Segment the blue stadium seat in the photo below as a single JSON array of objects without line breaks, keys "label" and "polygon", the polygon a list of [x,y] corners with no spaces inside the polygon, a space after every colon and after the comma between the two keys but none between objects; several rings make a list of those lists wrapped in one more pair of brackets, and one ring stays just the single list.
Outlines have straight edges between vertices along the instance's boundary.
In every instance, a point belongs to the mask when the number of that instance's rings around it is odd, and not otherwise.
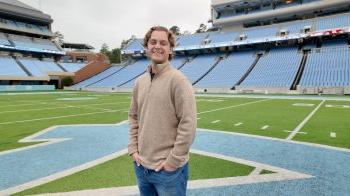
[{"label": "blue stadium seat", "polygon": [[75,72],[79,70],[85,66],[87,64],[85,63],[61,63],[59,64],[69,72]]},{"label": "blue stadium seat", "polygon": [[24,71],[17,63],[13,58],[9,57],[5,57],[1,56],[0,59],[0,76],[28,76]]},{"label": "blue stadium seat", "polygon": [[[186,57],[176,57],[169,63],[175,68],[177,68],[183,65],[187,59]],[[134,85],[134,81],[135,83],[136,78],[133,80],[132,80],[125,84],[120,87],[127,88],[132,88]]]},{"label": "blue stadium seat", "polygon": [[299,84],[300,87],[329,87],[350,86],[350,51],[348,46],[344,44],[335,42],[333,43],[325,43],[319,53],[313,50],[309,53],[304,70],[302,77]]},{"label": "blue stadium seat", "polygon": [[281,88],[291,87],[299,67],[302,58],[302,54],[299,54],[296,47],[291,47],[289,48],[272,49],[267,55],[260,58],[260,59],[254,68],[241,84],[240,86],[245,87],[283,87]]},{"label": "blue stadium seat", "polygon": [[181,71],[187,76],[188,80],[192,83],[194,82],[202,76],[205,72],[209,70],[209,68],[213,66],[216,61],[217,55],[202,55],[198,56],[181,68],[180,71]]},{"label": "blue stadium seat", "polygon": [[149,60],[145,59],[141,59],[143,60],[139,60],[133,64],[129,65],[123,69],[114,74],[113,74],[106,78],[91,85],[89,86],[94,87],[115,87],[129,80],[145,71],[147,66],[149,65]]},{"label": "blue stadium seat", "polygon": [[317,30],[323,30],[335,28],[350,27],[350,14],[342,14],[340,15],[331,16],[325,17],[321,17],[316,19],[316,26]]},{"label": "blue stadium seat", "polygon": [[238,34],[238,32],[230,31],[224,31],[220,32],[216,32],[210,33],[208,38],[211,42],[209,43],[219,43],[233,41],[235,40]]},{"label": "blue stadium seat", "polygon": [[11,45],[6,37],[3,33],[0,33],[0,45]]},{"label": "blue stadium seat", "polygon": [[142,45],[143,39],[135,39],[123,50],[129,50],[133,51],[137,50],[138,51],[142,51],[144,49]]},{"label": "blue stadium seat", "polygon": [[270,37],[274,37],[276,36],[278,31],[278,27],[275,25],[271,25],[267,26],[261,27],[248,28],[244,29],[244,33],[247,37],[247,39],[261,38]]},{"label": "blue stadium seat", "polygon": [[54,61],[41,61],[37,59],[19,59],[21,63],[25,66],[27,70],[33,74],[33,76],[47,76],[47,73],[50,72],[62,72],[64,71],[60,68],[58,66]]},{"label": "blue stadium seat", "polygon": [[99,73],[94,76],[87,79],[81,82],[74,85],[73,86],[73,87],[78,88],[84,87],[90,85],[111,75],[121,69],[121,67],[117,66],[112,66],[107,69]]},{"label": "blue stadium seat", "polygon": [[254,55],[255,51],[250,51],[248,52],[235,52],[231,54],[225,59],[219,62],[219,64],[207,75],[196,84],[195,87],[204,88],[229,88],[233,87],[246,72],[249,68],[255,59]]},{"label": "blue stadium seat", "polygon": [[178,46],[186,46],[197,45],[201,45],[205,39],[208,35],[208,33],[196,33],[198,34],[182,35],[178,36],[178,38],[177,40]]}]

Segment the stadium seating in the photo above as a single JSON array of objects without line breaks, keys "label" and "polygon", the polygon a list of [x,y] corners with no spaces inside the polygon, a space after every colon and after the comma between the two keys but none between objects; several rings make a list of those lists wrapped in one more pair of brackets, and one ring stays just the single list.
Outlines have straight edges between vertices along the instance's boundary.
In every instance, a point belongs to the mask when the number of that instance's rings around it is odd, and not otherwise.
[{"label": "stadium seating", "polygon": [[217,66],[207,75],[195,85],[195,87],[202,88],[230,88],[234,86],[246,72],[252,64],[255,58],[253,50],[248,52],[235,52],[231,54],[225,59],[219,62]]},{"label": "stadium seating", "polygon": [[345,43],[341,43],[331,42],[329,43],[323,44],[323,46],[319,52],[312,50],[308,56],[304,71],[299,85],[301,87],[331,87],[350,86],[350,51],[348,45]]},{"label": "stadium seating", "polygon": [[238,34],[237,32],[231,31],[223,31],[221,32],[216,32],[210,33],[208,38],[210,41],[210,43],[221,43],[225,42],[234,41],[236,38]]},{"label": "stadium seating", "polygon": [[121,67],[117,66],[112,66],[102,72],[97,74],[96,75],[81,82],[74,85],[72,86],[75,88],[81,88],[90,85],[99,81],[115,73],[121,69]]},{"label": "stadium seating", "polygon": [[3,33],[0,33],[0,45],[11,45],[6,37]]},{"label": "stadium seating", "polygon": [[9,57],[0,56],[0,76],[28,76],[25,72],[17,63],[13,58]]},{"label": "stadium seating", "polygon": [[199,34],[182,35],[178,36],[178,38],[177,40],[178,46],[186,46],[197,45],[201,45],[205,39],[208,35],[208,33],[197,33]]},{"label": "stadium seating", "polygon": [[135,39],[124,49],[126,50],[136,51],[135,50],[139,51],[143,50],[142,41],[144,40],[140,39]]},{"label": "stadium seating", "polygon": [[20,47],[35,49],[47,50],[60,51],[54,43],[49,40],[42,39],[16,35],[9,35],[10,39],[15,43],[15,46]]},{"label": "stadium seating", "polygon": [[51,61],[41,61],[37,59],[18,59],[33,76],[47,76],[47,73],[50,72],[63,72],[63,71],[55,62]]},{"label": "stadium seating", "polygon": [[247,37],[249,39],[269,37],[275,37],[278,31],[278,26],[274,25],[269,25],[271,26],[261,27],[253,28],[249,28],[245,29],[243,35],[244,33]]},{"label": "stadium seating", "polygon": [[298,20],[300,21],[296,21],[287,23],[282,23],[281,28],[281,29],[288,30],[289,32],[289,34],[301,33],[304,28],[304,27],[308,26],[312,27],[313,25],[313,21],[311,20]]},{"label": "stadium seating", "polygon": [[316,20],[316,29],[318,30],[322,30],[336,28],[346,27],[350,27],[350,14],[340,14],[340,15],[324,17],[321,17]]},{"label": "stadium seating", "polygon": [[69,72],[75,72],[79,70],[85,66],[87,64],[85,63],[58,63]]},{"label": "stadium seating", "polygon": [[134,63],[107,77],[97,82],[90,85],[88,86],[93,87],[115,87],[129,80],[145,71],[147,66],[148,66],[149,61],[146,59],[141,59],[143,60],[139,60]]},{"label": "stadium seating", "polygon": [[199,56],[198,56],[181,68],[180,71],[181,71],[187,76],[188,80],[192,83],[196,81],[197,80],[212,67],[217,60],[217,55],[201,55]]},{"label": "stadium seating", "polygon": [[302,55],[297,52],[297,48],[293,47],[286,48],[272,49],[269,53],[262,57],[260,59],[254,68],[245,80],[241,83],[240,87],[270,87],[289,88],[292,84],[298,70],[302,57]]},{"label": "stadium seating", "polygon": [[[187,59],[186,57],[182,56],[180,57],[176,57],[170,62],[171,64],[174,68],[178,68],[182,66],[185,62]],[[136,78],[122,85],[121,87],[126,88],[132,88],[134,85],[134,81],[135,83]],[[130,79],[132,79],[131,77]]]}]

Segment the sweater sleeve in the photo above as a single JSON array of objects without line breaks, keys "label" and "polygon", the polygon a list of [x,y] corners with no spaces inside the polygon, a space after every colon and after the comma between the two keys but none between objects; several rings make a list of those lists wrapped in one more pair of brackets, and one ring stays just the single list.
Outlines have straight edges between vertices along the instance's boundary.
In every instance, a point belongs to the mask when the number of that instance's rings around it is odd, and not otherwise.
[{"label": "sweater sleeve", "polygon": [[174,146],[166,160],[167,163],[177,168],[183,166],[188,159],[190,147],[194,140],[197,123],[197,117],[196,104],[193,87],[185,77],[175,86],[174,97],[176,115],[178,119],[179,123],[177,129],[177,134]]},{"label": "sweater sleeve", "polygon": [[138,127],[139,129],[138,117],[137,110],[138,112],[137,95],[137,81],[133,90],[133,93],[130,106],[128,118],[129,122],[129,135],[128,154],[131,155],[138,151]]}]

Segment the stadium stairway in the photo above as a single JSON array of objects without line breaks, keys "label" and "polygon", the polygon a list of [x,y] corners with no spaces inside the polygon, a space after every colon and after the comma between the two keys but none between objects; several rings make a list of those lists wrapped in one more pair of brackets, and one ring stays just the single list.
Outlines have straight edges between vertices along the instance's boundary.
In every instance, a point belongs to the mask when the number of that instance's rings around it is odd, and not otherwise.
[{"label": "stadium stairway", "polygon": [[57,62],[55,62],[59,68],[63,70],[65,72],[69,72],[69,71],[65,69],[62,65]]},{"label": "stadium stairway", "polygon": [[219,63],[219,62],[223,60],[229,56],[229,54],[224,55],[226,56],[221,56],[217,57],[217,58],[213,65],[201,76],[195,81],[192,83],[193,86],[206,76],[206,75],[210,73],[210,71],[212,71]]},{"label": "stadium stairway", "polygon": [[13,56],[14,57],[12,57],[23,71],[29,76],[33,76],[33,74],[20,62],[17,58]]},{"label": "stadium stairway", "polygon": [[303,55],[299,68],[292,85],[290,89],[291,90],[297,90],[297,87],[300,82],[302,76],[307,60],[308,55],[308,51],[303,51]]},{"label": "stadium stairway", "polygon": [[231,90],[235,90],[236,86],[238,86],[244,81],[254,68],[260,59],[262,55],[261,52],[259,55],[258,53],[255,59],[252,64],[246,72],[240,79],[241,80],[237,80],[239,81],[235,84],[234,85],[231,89]]}]

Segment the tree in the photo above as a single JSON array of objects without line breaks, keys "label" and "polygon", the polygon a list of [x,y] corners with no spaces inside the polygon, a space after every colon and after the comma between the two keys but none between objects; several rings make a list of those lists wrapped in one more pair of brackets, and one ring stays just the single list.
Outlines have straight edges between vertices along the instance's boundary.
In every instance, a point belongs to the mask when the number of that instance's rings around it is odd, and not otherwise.
[{"label": "tree", "polygon": [[120,48],[116,48],[112,49],[110,53],[110,57],[109,58],[111,63],[120,63],[121,61],[120,56],[121,58],[121,53]]},{"label": "tree", "polygon": [[53,36],[53,40],[58,44],[61,46],[64,42],[64,38],[63,34],[58,31],[54,32]]},{"label": "tree", "polygon": [[111,50],[109,48],[107,44],[105,43],[101,45],[100,53],[101,53],[105,55],[106,55],[110,62],[111,63],[119,63],[121,62],[120,55],[121,57],[121,53],[120,48],[115,48]]},{"label": "tree", "polygon": [[105,43],[103,43],[100,50],[100,53],[107,55],[109,51],[109,48],[107,44]]},{"label": "tree", "polygon": [[180,28],[177,26],[172,26],[169,30],[176,35],[180,35]]}]

